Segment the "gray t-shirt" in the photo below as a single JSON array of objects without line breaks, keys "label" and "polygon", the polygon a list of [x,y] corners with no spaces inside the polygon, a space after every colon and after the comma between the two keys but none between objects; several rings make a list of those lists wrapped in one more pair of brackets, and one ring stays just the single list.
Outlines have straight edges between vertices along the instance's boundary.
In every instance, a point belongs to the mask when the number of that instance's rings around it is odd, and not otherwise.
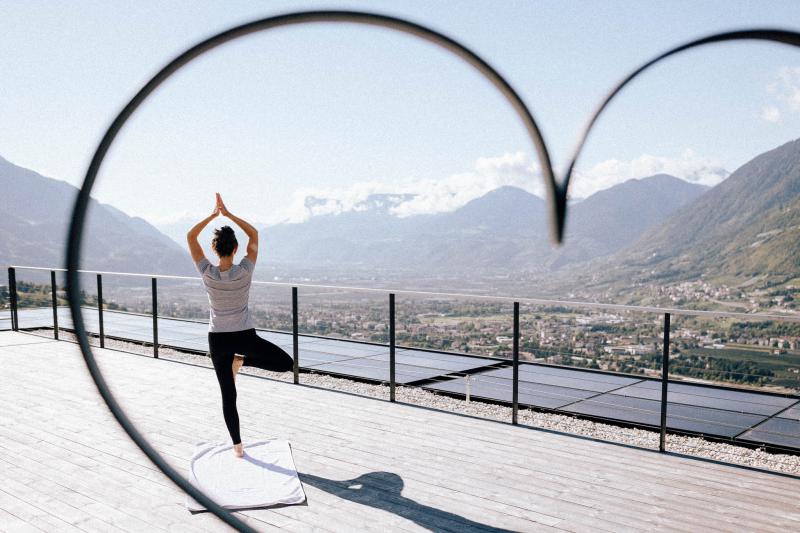
[{"label": "gray t-shirt", "polygon": [[205,257],[195,264],[201,275],[208,297],[210,308],[209,332],[229,332],[246,330],[254,327],[252,323],[248,307],[249,291],[253,272],[255,265],[245,256],[238,265],[232,265],[229,270],[221,272],[217,266],[213,265]]}]

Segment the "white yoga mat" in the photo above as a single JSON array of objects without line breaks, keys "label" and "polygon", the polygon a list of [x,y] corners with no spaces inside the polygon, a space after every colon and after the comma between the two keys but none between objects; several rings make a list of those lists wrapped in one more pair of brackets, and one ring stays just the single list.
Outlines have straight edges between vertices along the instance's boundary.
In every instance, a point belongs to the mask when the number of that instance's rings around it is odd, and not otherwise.
[{"label": "white yoga mat", "polygon": [[[305,495],[294,464],[289,443],[285,440],[269,439],[245,444],[244,457],[240,458],[235,456],[232,444],[198,442],[191,460],[189,472],[189,481],[222,506],[229,509],[245,509],[283,505],[297,504],[305,501]],[[207,509],[187,494],[187,508],[191,511],[203,511]]]}]

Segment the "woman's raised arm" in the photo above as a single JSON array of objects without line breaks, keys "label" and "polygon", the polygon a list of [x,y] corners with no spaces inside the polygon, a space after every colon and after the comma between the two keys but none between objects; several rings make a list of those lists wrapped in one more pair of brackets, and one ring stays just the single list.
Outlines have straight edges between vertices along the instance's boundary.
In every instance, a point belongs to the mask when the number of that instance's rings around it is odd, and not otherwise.
[{"label": "woman's raised arm", "polygon": [[220,215],[221,211],[219,205],[216,205],[214,210],[211,215],[202,220],[192,227],[187,234],[187,242],[193,261],[196,263],[205,257],[204,253],[197,239],[200,233],[210,221]]}]

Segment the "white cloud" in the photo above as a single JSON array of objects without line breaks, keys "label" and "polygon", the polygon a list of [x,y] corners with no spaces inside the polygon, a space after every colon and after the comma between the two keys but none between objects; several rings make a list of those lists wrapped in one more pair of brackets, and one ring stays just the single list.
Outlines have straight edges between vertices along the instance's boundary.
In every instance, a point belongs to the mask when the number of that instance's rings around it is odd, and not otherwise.
[{"label": "white cloud", "polygon": [[716,185],[726,178],[729,174],[719,161],[699,155],[690,149],[686,149],[677,157],[657,156],[646,154],[629,161],[623,161],[612,159],[601,162],[585,171],[577,171],[570,186],[570,197],[587,197],[596,192],[635,178],[641,178],[659,174],[668,174],[685,180],[689,182],[710,186]]},{"label": "white cloud", "polygon": [[302,222],[313,216],[329,214],[336,214],[353,210],[370,195],[385,192],[392,192],[385,183],[375,180],[359,182],[344,188],[325,188],[303,187],[294,191],[288,207],[284,212],[277,215],[277,219],[269,222],[274,223],[278,221],[294,223]]},{"label": "white cloud", "polygon": [[304,221],[313,216],[357,210],[370,195],[379,194],[416,195],[405,201],[397,200],[389,212],[401,217],[452,211],[472,200],[502,186],[517,186],[540,196],[544,188],[540,176],[538,166],[523,152],[505,153],[498,157],[485,157],[477,159],[470,170],[438,179],[418,179],[412,178],[390,182],[382,182],[375,180],[356,183],[344,188],[302,188],[295,191],[289,206],[274,222],[281,221],[294,223]]},{"label": "white cloud", "polygon": [[781,118],[781,112],[777,107],[772,105],[768,105],[763,107],[758,116],[763,121],[771,123],[776,123],[780,122]]},{"label": "white cloud", "polygon": [[796,112],[800,112],[800,67],[784,67],[778,70],[777,80],[773,87],[779,99],[784,102],[789,109]]},{"label": "white cloud", "polygon": [[507,153],[498,157],[490,157],[479,158],[470,171],[449,176],[441,180],[424,180],[406,183],[408,188],[404,192],[417,193],[416,197],[393,208],[392,213],[402,217],[413,215],[452,211],[472,200],[502,186],[515,186],[541,196],[544,189],[538,167],[523,152]]},{"label": "white cloud", "polygon": [[781,122],[783,115],[782,109],[787,112],[792,112],[796,113],[800,112],[800,67],[790,67],[786,66],[779,69],[774,77],[773,81],[767,85],[767,91],[775,101],[775,103],[763,106],[760,112],[756,114],[759,119],[772,123],[777,123]]},{"label": "white cloud", "polygon": [[[287,209],[268,222],[272,224],[280,222],[298,223],[319,215],[340,213],[365,209],[364,203],[372,194],[396,194],[391,202],[390,213],[400,217],[453,211],[474,199],[502,186],[515,186],[542,197],[545,191],[538,163],[533,161],[522,151],[494,157],[483,157],[476,160],[470,170],[437,179],[408,179],[389,182],[374,180],[359,182],[342,188],[300,188],[295,191]],[[606,160],[585,171],[576,172],[570,188],[570,197],[586,197],[596,192],[629,180],[664,173],[678,177],[690,182],[713,186],[729,175],[718,161],[703,157],[688,149],[677,157],[656,156],[645,154],[631,161]]]}]

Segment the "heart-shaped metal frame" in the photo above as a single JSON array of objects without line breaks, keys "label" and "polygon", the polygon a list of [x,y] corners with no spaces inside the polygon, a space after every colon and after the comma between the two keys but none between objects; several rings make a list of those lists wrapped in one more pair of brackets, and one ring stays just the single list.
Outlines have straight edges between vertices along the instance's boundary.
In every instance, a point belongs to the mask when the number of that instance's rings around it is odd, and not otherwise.
[{"label": "heart-shaped metal frame", "polygon": [[394,17],[358,11],[308,11],[291,13],[262,19],[238,26],[213,36],[192,47],[171,61],[140,89],[109,126],[93,156],[73,209],[67,249],[67,283],[68,297],[75,330],[84,360],[101,396],[117,421],[135,443],[161,471],[188,494],[229,525],[242,531],[255,531],[192,485],[168,464],[139,432],[118,403],[100,371],[89,344],[81,312],[80,283],[79,274],[81,241],[91,192],[102,163],[113,141],[128,119],[153,91],[179,69],[202,54],[237,38],[274,28],[319,22],[351,23],[388,28],[412,35],[434,44],[458,56],[477,70],[498,89],[512,106],[523,123],[538,155],[550,205],[551,234],[556,244],[562,241],[567,209],[567,195],[570,178],[582,149],[594,124],[610,102],[627,84],[649,67],[668,57],[688,49],[711,43],[739,40],[764,40],[800,46],[800,33],[779,30],[749,30],[719,34],[696,40],[670,50],[641,66],[621,81],[602,102],[586,126],[561,183],[556,181],[547,148],[535,120],[526,106],[508,82],[482,58],[458,42],[422,25]]},{"label": "heart-shaped metal frame", "polygon": [[160,470],[192,497],[228,524],[243,531],[254,530],[192,485],[170,466],[138,431],[114,397],[99,369],[88,341],[80,309],[80,282],[78,274],[82,234],[91,191],[102,163],[114,139],[128,119],[153,91],[179,69],[202,54],[237,38],[274,28],[319,22],[338,22],[355,23],[392,29],[421,38],[455,54],[475,68],[501,92],[523,122],[538,154],[548,183],[554,184],[549,157],[537,125],[524,103],[506,80],[478,55],[456,41],[426,27],[399,18],[357,11],[307,11],[275,16],[244,24],[218,34],[196,45],[180,55],[159,71],[127,104],[110,125],[94,154],[73,210],[67,253],[67,281],[68,295],[74,326],[85,362],[100,394],[118,422],[137,445]]}]

